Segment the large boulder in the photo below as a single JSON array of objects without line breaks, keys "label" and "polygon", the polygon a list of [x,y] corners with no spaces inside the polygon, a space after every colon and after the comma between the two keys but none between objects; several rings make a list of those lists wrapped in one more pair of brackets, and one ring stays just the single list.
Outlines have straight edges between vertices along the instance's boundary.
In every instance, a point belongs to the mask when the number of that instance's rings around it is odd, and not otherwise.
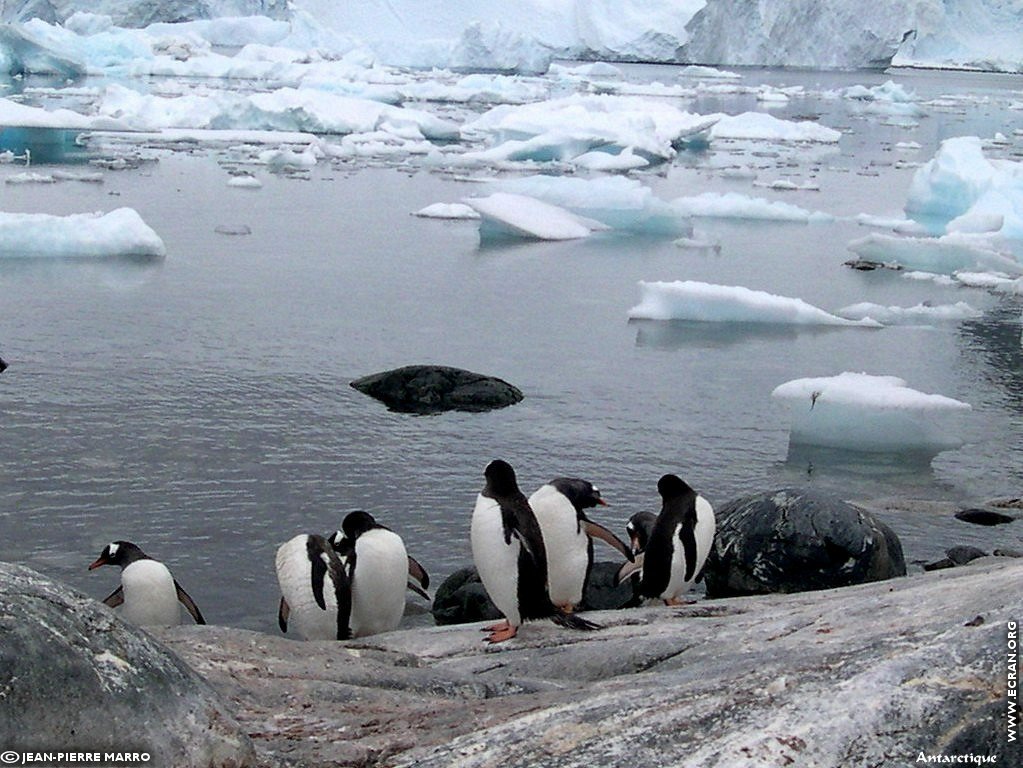
[{"label": "large boulder", "polygon": [[143,631],[120,620],[104,605],[22,566],[0,563],[0,742],[6,750],[21,751],[145,752],[151,756],[147,765],[206,768],[217,766],[237,768],[256,764],[255,749],[211,688],[177,657]]},{"label": "large boulder", "polygon": [[708,597],[716,598],[740,595],[817,590],[881,580],[907,574],[900,541],[895,533],[868,511],[854,506],[833,495],[810,489],[785,488],[744,497],[731,502],[718,511],[716,537],[704,571]]},{"label": "large boulder", "polygon": [[353,388],[383,402],[393,411],[424,414],[455,410],[477,412],[500,408],[520,402],[524,397],[520,390],[502,379],[448,366],[424,365],[411,365],[366,376],[350,382]]}]

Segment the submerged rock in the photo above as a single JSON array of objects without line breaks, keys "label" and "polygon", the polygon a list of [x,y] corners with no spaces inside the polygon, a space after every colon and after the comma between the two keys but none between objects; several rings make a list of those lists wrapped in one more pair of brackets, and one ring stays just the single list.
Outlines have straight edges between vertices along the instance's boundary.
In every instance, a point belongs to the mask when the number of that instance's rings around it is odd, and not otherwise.
[{"label": "submerged rock", "polygon": [[477,412],[501,408],[520,402],[524,397],[520,390],[502,379],[448,366],[424,365],[413,365],[365,376],[350,383],[353,388],[384,403],[393,411],[424,414],[453,410]]},{"label": "submerged rock", "polygon": [[708,597],[817,590],[886,579],[907,574],[900,541],[894,532],[869,512],[828,494],[813,490],[787,488],[744,497],[730,502],[718,512],[717,535],[704,571]]},{"label": "submerged rock", "polygon": [[220,766],[238,768],[256,764],[254,748],[212,689],[193,671],[149,635],[119,619],[104,605],[22,566],[0,563],[0,744],[10,750],[112,751],[143,751],[152,755],[148,765],[205,768]]},{"label": "submerged rock", "polygon": [[955,518],[962,521],[979,525],[990,526],[1005,524],[1013,522],[1017,519],[1015,516],[989,509],[979,508],[971,508],[961,510],[955,514]]}]

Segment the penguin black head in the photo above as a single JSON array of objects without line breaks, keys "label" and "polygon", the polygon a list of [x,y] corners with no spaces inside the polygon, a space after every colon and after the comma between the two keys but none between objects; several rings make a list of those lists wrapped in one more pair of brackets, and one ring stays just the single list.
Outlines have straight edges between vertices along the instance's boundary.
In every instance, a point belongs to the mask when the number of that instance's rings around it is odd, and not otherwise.
[{"label": "penguin black head", "polygon": [[600,505],[605,507],[608,503],[602,499],[599,489],[590,482],[577,478],[555,478],[550,484],[568,498],[578,512]]},{"label": "penguin black head", "polygon": [[645,550],[651,534],[654,528],[658,516],[651,512],[644,511],[634,514],[629,520],[626,525],[626,531],[630,539],[631,549],[633,554],[637,554]]},{"label": "penguin black head", "polygon": [[484,472],[487,483],[485,490],[489,490],[491,495],[498,497],[511,495],[519,491],[514,470],[508,462],[498,459],[489,463]]},{"label": "penguin black head", "polygon": [[97,559],[89,566],[89,571],[105,565],[119,565],[122,570],[131,563],[143,559],[151,559],[138,546],[131,542],[119,540],[106,545]]},{"label": "penguin black head", "polygon": [[666,474],[659,479],[658,484],[658,491],[662,498],[666,501],[688,494],[693,493],[693,489],[686,483],[677,476],[673,474]]},{"label": "penguin black head", "polygon": [[345,537],[353,541],[366,532],[375,528],[381,528],[372,515],[364,511],[358,510],[349,513],[342,522],[342,531]]}]

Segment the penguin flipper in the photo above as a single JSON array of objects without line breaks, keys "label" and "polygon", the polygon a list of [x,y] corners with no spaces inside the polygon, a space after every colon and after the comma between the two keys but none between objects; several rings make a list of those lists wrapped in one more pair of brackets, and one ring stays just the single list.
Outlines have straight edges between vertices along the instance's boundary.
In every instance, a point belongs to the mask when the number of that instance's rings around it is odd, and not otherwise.
[{"label": "penguin flipper", "polygon": [[417,584],[410,580],[407,583],[407,588],[427,600],[431,600],[429,594]]},{"label": "penguin flipper", "polygon": [[280,628],[283,633],[287,633],[288,622],[290,615],[290,607],[283,595],[280,600],[278,614],[278,623]]},{"label": "penguin flipper", "polygon": [[424,590],[429,588],[429,576],[424,568],[416,559],[409,555],[408,558],[408,574],[417,580]]},{"label": "penguin flipper", "polygon": [[695,575],[697,555],[697,549],[694,526],[684,524],[679,533],[679,538],[682,544],[685,563],[684,582],[692,582]]},{"label": "penguin flipper", "polygon": [[109,607],[114,608],[121,605],[124,601],[123,586],[118,586],[112,593],[105,598],[102,602]]},{"label": "penguin flipper", "polygon": [[306,546],[310,567],[311,589],[315,602],[321,610],[327,610],[323,592],[325,579],[331,554],[333,554],[333,550],[323,537],[311,535],[307,538]]},{"label": "penguin flipper", "polygon": [[631,551],[612,531],[601,525],[587,519],[582,523],[584,532],[592,539],[600,539],[624,555],[628,561],[633,562],[635,557]]},{"label": "penguin flipper", "polygon": [[645,558],[643,552],[636,556],[634,561],[627,562],[623,564],[617,573],[615,578],[614,585],[618,586],[635,573],[642,571]]},{"label": "penguin flipper", "polygon": [[[352,606],[352,597],[351,580],[349,574],[339,559],[334,558],[331,569],[331,575],[337,607],[337,623],[336,640],[349,640],[352,635],[350,623]],[[354,552],[352,558],[354,562]]]},{"label": "penguin flipper", "polygon": [[175,579],[174,583],[178,600],[186,609],[197,624],[205,626],[206,622],[201,612],[196,604],[189,594],[188,594]]}]

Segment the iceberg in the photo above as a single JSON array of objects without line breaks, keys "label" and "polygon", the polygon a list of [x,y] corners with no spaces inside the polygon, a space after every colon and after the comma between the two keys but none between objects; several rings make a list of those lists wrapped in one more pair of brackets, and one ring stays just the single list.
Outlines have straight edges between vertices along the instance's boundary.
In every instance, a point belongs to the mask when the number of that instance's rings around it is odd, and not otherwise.
[{"label": "iceberg", "polygon": [[835,314],[853,320],[861,320],[868,317],[885,325],[928,325],[938,322],[951,322],[981,317],[983,313],[965,302],[945,305],[933,305],[922,303],[911,307],[885,306],[868,302],[862,302],[838,309]]},{"label": "iceberg", "polygon": [[908,214],[935,221],[944,227],[968,214],[975,224],[982,217],[990,225],[996,216],[1002,216],[1002,225],[997,231],[1006,238],[1023,239],[1023,163],[1006,160],[990,160],[985,156],[981,140],[973,135],[943,140],[934,157],[915,172],[908,194],[905,209]]},{"label": "iceberg", "polygon": [[95,213],[55,216],[46,214],[0,213],[0,257],[12,258],[33,257],[66,258],[107,258],[130,257],[161,258],[166,255],[165,245],[161,239],[142,219],[133,208],[120,208],[105,214]]},{"label": "iceberg", "polygon": [[723,193],[707,192],[700,195],[676,198],[670,205],[681,214],[695,217],[744,219],[814,223],[832,221],[832,216],[822,212],[813,212],[788,203],[757,198],[734,192]]},{"label": "iceberg", "polygon": [[812,121],[790,121],[777,118],[771,115],[757,112],[748,112],[735,116],[719,116],[719,120],[709,130],[710,139],[736,139],[759,140],[777,142],[804,142],[837,143],[841,137],[840,132]]},{"label": "iceberg", "polygon": [[862,259],[887,265],[894,265],[905,269],[949,275],[961,270],[996,271],[1019,275],[1023,273],[1023,266],[1010,255],[997,249],[989,236],[958,233],[953,233],[939,237],[903,237],[873,233],[849,243],[847,247]]},{"label": "iceberg", "polygon": [[435,203],[427,206],[414,212],[413,215],[418,217],[427,218],[459,220],[476,220],[480,219],[480,215],[471,206],[464,204]]},{"label": "iceberg", "polygon": [[775,388],[771,397],[789,406],[790,420],[790,444],[803,444],[857,451],[876,452],[910,451],[934,454],[963,445],[955,418],[972,409],[969,404],[939,394],[926,394],[910,388],[904,380],[897,377],[844,372],[836,376],[791,380]]},{"label": "iceberg", "polygon": [[497,187],[502,191],[531,197],[569,210],[578,216],[598,221],[613,229],[676,237],[690,235],[692,230],[689,218],[672,205],[656,197],[650,189],[637,180],[617,176],[588,179],[563,176],[535,175],[497,182]]},{"label": "iceberg", "polygon": [[587,238],[592,232],[607,229],[603,224],[577,216],[563,208],[523,195],[499,192],[483,198],[468,198],[464,202],[478,213],[481,219],[480,230],[482,240],[505,237],[518,237],[551,241]]},{"label": "iceberg", "polygon": [[845,326],[879,328],[881,324],[871,319],[850,320],[825,311],[800,299],[776,295],[739,286],[725,286],[694,281],[652,282],[640,281],[641,302],[629,310],[629,319],[664,320],[680,320],[702,322],[755,323],[801,325]]}]

